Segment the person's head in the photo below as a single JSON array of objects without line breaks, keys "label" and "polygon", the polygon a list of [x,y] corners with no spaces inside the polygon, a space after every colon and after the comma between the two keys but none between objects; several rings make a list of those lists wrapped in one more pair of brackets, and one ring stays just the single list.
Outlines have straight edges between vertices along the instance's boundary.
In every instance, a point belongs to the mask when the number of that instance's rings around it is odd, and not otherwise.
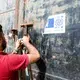
[{"label": "person's head", "polygon": [[4,36],[3,30],[2,29],[2,25],[0,25],[0,51],[3,51],[6,47],[6,43],[7,45],[6,40]]}]

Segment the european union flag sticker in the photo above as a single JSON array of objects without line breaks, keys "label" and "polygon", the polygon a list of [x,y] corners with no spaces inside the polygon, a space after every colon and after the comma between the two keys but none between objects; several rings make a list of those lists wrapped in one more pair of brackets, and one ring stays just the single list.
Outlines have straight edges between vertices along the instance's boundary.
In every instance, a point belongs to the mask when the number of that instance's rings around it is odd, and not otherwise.
[{"label": "european union flag sticker", "polygon": [[48,26],[47,24],[46,28],[53,28],[54,26],[54,18],[50,18],[52,19],[48,19]]}]

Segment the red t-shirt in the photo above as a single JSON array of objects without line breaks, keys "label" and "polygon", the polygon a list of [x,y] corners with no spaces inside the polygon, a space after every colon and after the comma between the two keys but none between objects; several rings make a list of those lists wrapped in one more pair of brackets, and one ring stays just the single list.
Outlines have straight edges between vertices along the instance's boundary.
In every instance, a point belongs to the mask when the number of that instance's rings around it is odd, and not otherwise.
[{"label": "red t-shirt", "polygon": [[27,54],[20,55],[18,54],[9,54],[9,55],[5,53],[1,52],[0,53],[0,80],[18,80],[18,70],[25,69],[29,63],[29,60]]}]

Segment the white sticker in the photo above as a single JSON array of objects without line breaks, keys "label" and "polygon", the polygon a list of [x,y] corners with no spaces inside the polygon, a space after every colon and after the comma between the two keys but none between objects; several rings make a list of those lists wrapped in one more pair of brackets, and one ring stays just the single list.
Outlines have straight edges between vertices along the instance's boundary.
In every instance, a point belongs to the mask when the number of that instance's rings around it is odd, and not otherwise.
[{"label": "white sticker", "polygon": [[54,16],[49,16],[45,27],[44,28],[44,34],[48,34],[57,33],[65,33],[65,13],[61,13],[63,14],[52,15]]}]

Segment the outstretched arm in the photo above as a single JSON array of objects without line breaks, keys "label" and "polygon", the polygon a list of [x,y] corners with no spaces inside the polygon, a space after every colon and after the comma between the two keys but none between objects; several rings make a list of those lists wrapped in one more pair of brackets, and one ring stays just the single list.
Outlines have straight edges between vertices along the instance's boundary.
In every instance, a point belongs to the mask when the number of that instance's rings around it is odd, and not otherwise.
[{"label": "outstretched arm", "polygon": [[38,51],[29,41],[30,38],[29,35],[28,36],[24,36],[23,38],[23,42],[26,47],[28,48],[29,54],[27,54],[29,58],[30,63],[36,62],[40,57],[40,53]]}]

